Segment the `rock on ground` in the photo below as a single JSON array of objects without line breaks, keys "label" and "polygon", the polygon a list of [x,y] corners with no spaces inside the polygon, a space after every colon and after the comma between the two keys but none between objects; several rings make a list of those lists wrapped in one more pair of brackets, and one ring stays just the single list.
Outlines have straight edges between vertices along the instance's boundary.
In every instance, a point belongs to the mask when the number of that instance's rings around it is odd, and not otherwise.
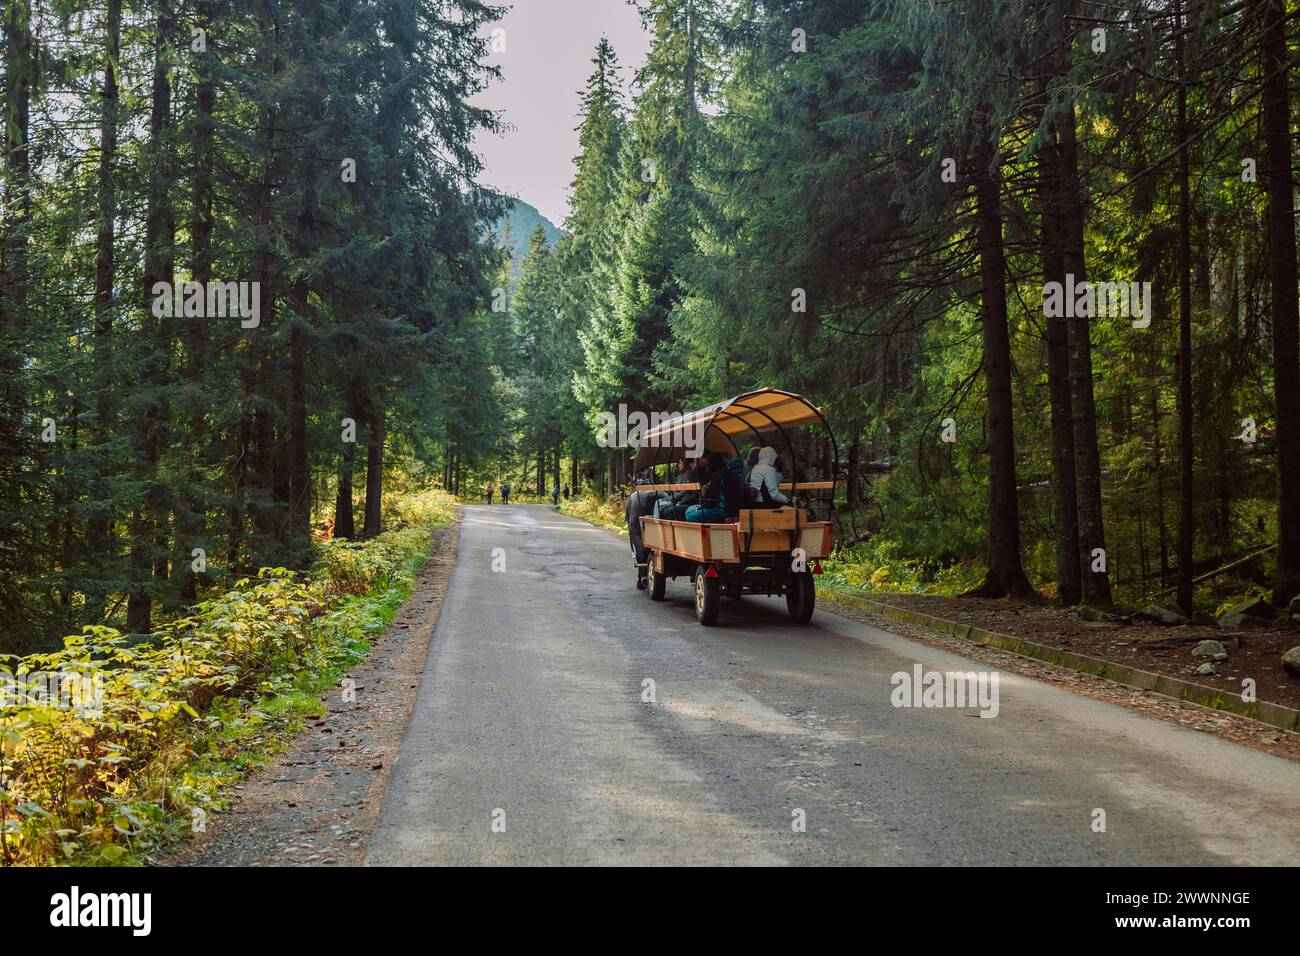
[{"label": "rock on ground", "polygon": [[1223,661],[1228,659],[1228,654],[1223,644],[1216,640],[1203,640],[1194,647],[1191,652],[1193,657],[1208,657],[1215,661]]},{"label": "rock on ground", "polygon": [[1294,677],[1300,677],[1300,645],[1291,648],[1282,655],[1282,664],[1287,673]]},{"label": "rock on ground", "polygon": [[1188,619],[1179,611],[1158,605],[1151,605],[1138,612],[1133,616],[1138,619],[1146,620],[1165,625],[1173,626],[1187,623]]}]

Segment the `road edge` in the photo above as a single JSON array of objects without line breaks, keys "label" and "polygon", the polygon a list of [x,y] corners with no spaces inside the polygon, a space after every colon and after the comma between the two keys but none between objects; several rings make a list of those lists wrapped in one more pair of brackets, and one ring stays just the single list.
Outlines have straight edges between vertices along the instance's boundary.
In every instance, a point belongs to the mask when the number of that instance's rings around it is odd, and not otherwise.
[{"label": "road edge", "polygon": [[[148,865],[219,867],[331,865],[362,866],[390,782],[392,769],[410,724],[423,673],[457,560],[465,511],[458,505],[453,520],[431,531],[430,550],[401,609],[366,657],[348,669],[356,690],[355,702],[348,704],[337,686],[319,695],[325,711],[285,741],[285,748],[266,764],[233,785],[230,805],[213,817],[206,829],[148,861]],[[372,729],[382,732],[357,754],[358,743],[345,747],[343,737],[362,741]],[[293,778],[292,768],[308,763],[317,765],[309,778]],[[353,773],[351,792],[337,775]],[[308,847],[319,852],[304,859],[297,851]],[[327,846],[313,842],[319,839],[333,841]]]},{"label": "road edge", "polygon": [[1252,720],[1292,733],[1300,732],[1300,710],[1265,701],[1247,702],[1218,689],[1166,675],[1162,675],[989,630],[822,587],[818,595],[836,605],[854,607],[879,616],[933,630],[966,640],[1093,676],[1118,684],[1152,692],[1163,696]]}]

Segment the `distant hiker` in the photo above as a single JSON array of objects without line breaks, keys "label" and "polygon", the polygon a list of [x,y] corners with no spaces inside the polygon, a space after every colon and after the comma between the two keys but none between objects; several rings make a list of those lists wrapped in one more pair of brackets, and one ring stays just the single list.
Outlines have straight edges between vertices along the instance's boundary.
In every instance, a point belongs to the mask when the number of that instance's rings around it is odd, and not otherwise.
[{"label": "distant hiker", "polygon": [[562,494],[566,502],[570,499],[570,486],[566,483],[563,487]]},{"label": "distant hiker", "polygon": [[503,505],[508,505],[511,489],[509,482],[507,481],[502,484],[501,489]]},{"label": "distant hiker", "polygon": [[486,500],[488,505],[491,505],[493,501],[494,489],[493,483],[490,480],[486,487]]},{"label": "distant hiker", "polygon": [[551,495],[554,507],[559,508],[560,490],[558,483],[553,483],[551,489]]}]

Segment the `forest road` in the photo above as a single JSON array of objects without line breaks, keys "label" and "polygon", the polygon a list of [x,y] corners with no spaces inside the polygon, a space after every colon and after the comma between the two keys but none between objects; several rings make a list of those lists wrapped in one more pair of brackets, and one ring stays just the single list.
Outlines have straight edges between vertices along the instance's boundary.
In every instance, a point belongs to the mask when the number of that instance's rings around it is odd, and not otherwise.
[{"label": "forest road", "polygon": [[725,601],[718,627],[701,627],[694,619],[689,581],[670,581],[663,604],[636,590],[630,548],[606,532],[542,506],[466,507],[459,557],[431,644],[412,718],[391,777],[367,860],[368,864],[1071,864],[1094,865],[1295,864],[1300,860],[1300,769],[1293,763],[1009,673],[1000,674],[997,716],[982,718],[976,708],[893,707],[894,673],[980,671],[981,665],[819,609],[807,627],[789,623],[782,600],[749,597]]}]

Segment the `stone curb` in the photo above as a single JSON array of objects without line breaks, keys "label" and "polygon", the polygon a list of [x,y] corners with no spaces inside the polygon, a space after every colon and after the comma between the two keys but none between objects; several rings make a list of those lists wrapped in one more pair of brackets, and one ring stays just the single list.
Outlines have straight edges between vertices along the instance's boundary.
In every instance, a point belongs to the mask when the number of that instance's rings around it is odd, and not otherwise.
[{"label": "stone curb", "polygon": [[1300,711],[1283,705],[1260,701],[1248,703],[1219,689],[1048,646],[845,593],[819,589],[817,595],[830,601],[1014,653],[1023,656],[1206,707],[1239,715],[1291,732],[1300,732]]}]

